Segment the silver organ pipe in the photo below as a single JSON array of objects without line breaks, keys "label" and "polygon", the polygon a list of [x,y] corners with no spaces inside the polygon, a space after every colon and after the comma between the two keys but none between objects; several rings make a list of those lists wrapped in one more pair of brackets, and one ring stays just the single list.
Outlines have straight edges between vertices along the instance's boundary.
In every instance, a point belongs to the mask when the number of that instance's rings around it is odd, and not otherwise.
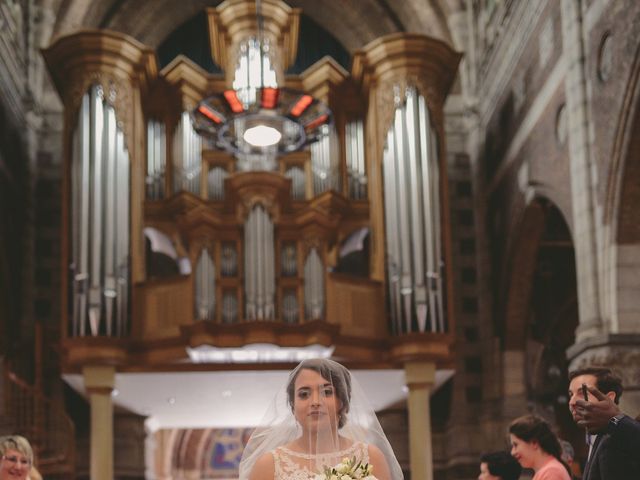
[{"label": "silver organ pipe", "polygon": [[282,310],[282,318],[284,322],[289,323],[298,323],[298,318],[299,314],[298,309],[298,303],[297,296],[295,290],[289,290],[284,293],[282,303],[283,301]]},{"label": "silver organ pipe", "polygon": [[350,122],[346,126],[346,138],[345,138],[347,170],[349,186],[349,195],[351,199],[359,200],[367,198],[367,180],[365,167],[364,144],[364,128],[362,120],[355,120]]},{"label": "silver organ pipe", "polygon": [[235,245],[229,244],[223,244],[221,250],[221,256],[220,263],[221,272],[222,276],[227,277],[232,277],[237,275],[237,253]]},{"label": "silver organ pipe", "polygon": [[219,167],[214,167],[209,171],[207,180],[208,186],[208,198],[211,200],[217,200],[219,201],[224,200],[224,181],[229,175],[227,171],[223,168]]},{"label": "silver organ pipe", "polygon": [[102,304],[101,285],[101,249],[102,237],[103,184],[103,105],[104,95],[102,87],[96,87],[91,89],[90,95],[93,111],[90,117],[90,133],[92,140],[90,148],[90,164],[92,168],[91,189],[90,226],[91,252],[89,271],[89,324],[91,331],[91,335],[96,336],[99,330]]},{"label": "silver organ pipe", "polygon": [[237,298],[234,292],[229,291],[223,294],[222,307],[222,317],[223,323],[230,324],[238,322],[238,305]]},{"label": "silver organ pipe", "polygon": [[174,134],[174,193],[181,191],[187,191],[199,196],[200,192],[201,156],[202,145],[201,138],[195,131],[192,126],[188,112],[183,112],[179,123]]},{"label": "silver organ pipe", "polygon": [[125,335],[128,314],[129,266],[129,157],[122,132],[118,127],[114,109],[105,101],[102,86],[93,86],[82,100],[73,139],[71,175],[71,266],[73,281],[72,320],[71,331],[72,336]]},{"label": "silver organ pipe", "polygon": [[[116,253],[117,218],[115,214],[117,206],[117,164],[116,141],[116,122],[115,113],[112,108],[104,108],[104,129],[105,139],[103,143],[104,169],[105,174],[104,235],[104,285],[105,315],[106,319],[113,319],[114,303],[116,296],[116,267],[115,263]],[[108,336],[112,335],[114,326],[111,321],[106,321],[106,332]]]},{"label": "silver organ pipe", "polygon": [[207,248],[202,251],[196,266],[195,285],[195,311],[197,320],[215,321],[215,266]]},{"label": "silver organ pipe", "polygon": [[388,133],[383,159],[387,248],[387,263],[390,309],[395,333],[406,333],[416,330],[422,332],[442,332],[446,330],[443,302],[443,266],[441,240],[440,196],[437,135],[431,125],[427,106],[423,97],[419,95],[415,88],[410,87],[404,92],[397,92],[397,106],[393,124]]},{"label": "silver organ pipe", "polygon": [[147,172],[145,182],[147,199],[155,200],[164,198],[164,183],[166,164],[166,154],[165,145],[166,129],[164,123],[154,120],[149,120],[147,124]]},{"label": "silver organ pipe", "polygon": [[287,243],[282,246],[280,254],[281,260],[281,272],[283,276],[295,276],[297,273],[297,257],[295,244],[291,243]]},{"label": "silver organ pipe", "polygon": [[309,253],[305,262],[304,269],[304,290],[305,314],[308,319],[322,319],[324,312],[325,294],[324,275],[324,271],[322,262],[316,248],[312,248]]},{"label": "silver organ pipe", "polygon": [[312,144],[310,148],[311,154],[311,161],[313,176],[313,186],[314,194],[318,195],[326,191],[331,190],[340,191],[339,148],[337,134],[333,126],[325,125],[321,127],[323,136],[320,140]]},{"label": "silver organ pipe", "polygon": [[246,301],[246,316],[248,320],[275,320],[275,308],[274,304],[275,288],[275,259],[274,228],[267,212],[261,205],[257,205],[251,211],[245,224],[245,279]]},{"label": "silver organ pipe", "polygon": [[393,330],[396,334],[402,332],[401,294],[400,293],[400,275],[401,271],[400,258],[400,248],[398,235],[393,233],[398,231],[398,217],[397,212],[398,204],[395,200],[397,195],[396,180],[396,172],[394,162],[395,143],[394,138],[393,131],[389,130],[387,137],[387,142],[383,157],[383,167],[385,187],[385,213],[387,237],[387,266],[390,306]]},{"label": "silver organ pipe", "polygon": [[291,195],[294,200],[305,200],[306,193],[305,182],[305,173],[301,168],[297,167],[292,167],[285,172],[285,176],[292,180],[292,184]]},{"label": "silver organ pipe", "polygon": [[117,299],[117,333],[120,337],[126,333],[126,321],[128,316],[129,306],[129,230],[130,220],[129,189],[130,179],[129,156],[125,141],[124,133],[118,128],[116,134],[116,155],[117,171],[116,175],[117,181],[117,209],[118,215],[116,223],[117,232],[116,237]]}]

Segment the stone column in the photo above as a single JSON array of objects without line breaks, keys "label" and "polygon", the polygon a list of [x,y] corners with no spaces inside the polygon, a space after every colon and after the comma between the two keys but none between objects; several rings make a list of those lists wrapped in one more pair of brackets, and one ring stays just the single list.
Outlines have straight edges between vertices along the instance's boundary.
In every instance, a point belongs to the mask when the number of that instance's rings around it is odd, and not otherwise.
[{"label": "stone column", "polygon": [[598,264],[601,227],[599,220],[601,216],[595,201],[597,178],[597,170],[593,164],[589,136],[590,121],[588,112],[585,64],[585,50],[581,9],[582,0],[562,0],[562,25],[564,53],[567,69],[565,84],[567,120],[568,124],[573,221],[573,236],[575,243],[577,284],[580,324],[576,332],[576,343],[580,343],[586,338],[601,333],[603,329],[602,322]]},{"label": "stone column", "polygon": [[113,421],[113,406],[111,396],[115,383],[115,368],[110,366],[84,366],[83,373],[85,388],[89,396],[91,413],[90,454],[90,479],[95,480],[113,480],[114,464],[113,450],[114,446]]},{"label": "stone column", "polygon": [[406,383],[409,390],[408,406],[409,420],[409,441],[411,476],[412,480],[433,480],[433,459],[430,414],[430,395],[435,379],[436,366],[433,362],[421,361],[412,361],[405,364],[405,373]]}]

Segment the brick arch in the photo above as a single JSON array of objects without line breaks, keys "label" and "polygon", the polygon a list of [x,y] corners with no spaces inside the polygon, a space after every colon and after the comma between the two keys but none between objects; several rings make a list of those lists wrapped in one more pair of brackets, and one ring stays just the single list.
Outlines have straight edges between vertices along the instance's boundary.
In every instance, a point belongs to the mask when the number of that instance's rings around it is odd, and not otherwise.
[{"label": "brick arch", "polygon": [[605,203],[604,227],[607,234],[604,276],[605,288],[605,318],[609,321],[608,330],[613,333],[632,333],[638,331],[637,319],[640,314],[640,298],[637,294],[640,283],[635,273],[640,269],[640,184],[640,46],[636,51],[624,95],[624,99],[616,128],[616,135],[611,158],[611,169],[607,184]]},{"label": "brick arch", "polygon": [[503,366],[503,394],[510,399],[514,408],[520,409],[525,403],[557,424],[565,438],[574,439],[579,434],[564,405],[562,399],[566,391],[568,364],[565,351],[575,342],[575,331],[579,323],[574,242],[565,216],[556,205],[536,191],[537,197],[525,207],[516,228],[507,257],[507,272],[503,286],[505,300],[502,318],[504,339]]},{"label": "brick arch", "polygon": [[[512,242],[511,242],[507,259],[507,272],[503,286],[504,290],[504,303],[501,330],[504,335],[504,349],[508,351],[523,351],[529,334],[528,327],[532,316],[539,306],[539,300],[533,297],[537,290],[536,281],[540,282],[540,269],[544,267],[541,262],[550,261],[549,257],[553,258],[553,249],[562,249],[567,254],[562,257],[575,268],[575,261],[573,255],[573,243],[568,223],[560,209],[552,202],[546,198],[538,196],[523,211]],[[569,293],[564,302],[576,302],[575,293]],[[569,304],[558,305],[558,309],[572,309]],[[573,336],[573,331],[577,325],[572,325],[566,335]],[[570,280],[575,286],[575,272]],[[532,306],[532,301],[538,302]]]}]

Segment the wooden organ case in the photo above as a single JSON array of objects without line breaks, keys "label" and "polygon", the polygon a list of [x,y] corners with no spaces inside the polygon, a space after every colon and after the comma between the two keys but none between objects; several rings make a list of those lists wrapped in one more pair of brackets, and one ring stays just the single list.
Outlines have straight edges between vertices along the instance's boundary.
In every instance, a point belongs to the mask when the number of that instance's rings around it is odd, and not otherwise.
[{"label": "wooden organ case", "polygon": [[217,148],[193,130],[190,114],[202,98],[233,88],[233,75],[240,44],[256,29],[255,4],[247,0],[229,0],[207,11],[212,57],[226,74],[209,74],[182,55],[160,71],[153,51],[124,34],[101,30],[84,30],[59,39],[43,53],[65,106],[65,158],[62,320],[64,324],[66,368],[72,371],[85,365],[106,364],[122,368],[155,368],[188,360],[187,351],[209,346],[221,351],[256,344],[290,347],[322,346],[333,349],[333,356],[362,364],[401,365],[412,359],[428,359],[444,366],[452,362],[453,316],[443,105],[454,80],[460,56],[441,42],[421,35],[395,34],[376,40],[354,55],[351,73],[327,56],[299,75],[284,75],[297,54],[300,11],[278,0],[263,1],[265,32],[271,42],[278,85],[310,94],[330,107],[334,120],[328,135],[308,148],[275,158],[269,168],[242,168],[238,158]]}]

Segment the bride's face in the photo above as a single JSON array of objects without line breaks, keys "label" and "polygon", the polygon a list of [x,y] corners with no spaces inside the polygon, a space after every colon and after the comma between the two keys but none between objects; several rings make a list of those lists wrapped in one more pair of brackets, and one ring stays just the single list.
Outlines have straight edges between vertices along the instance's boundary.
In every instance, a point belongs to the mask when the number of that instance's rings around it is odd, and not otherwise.
[{"label": "bride's face", "polygon": [[295,382],[294,399],[294,415],[301,426],[313,429],[323,426],[337,426],[338,420],[338,413],[341,407],[341,403],[337,396],[333,385],[314,370],[302,369],[296,378]]}]

